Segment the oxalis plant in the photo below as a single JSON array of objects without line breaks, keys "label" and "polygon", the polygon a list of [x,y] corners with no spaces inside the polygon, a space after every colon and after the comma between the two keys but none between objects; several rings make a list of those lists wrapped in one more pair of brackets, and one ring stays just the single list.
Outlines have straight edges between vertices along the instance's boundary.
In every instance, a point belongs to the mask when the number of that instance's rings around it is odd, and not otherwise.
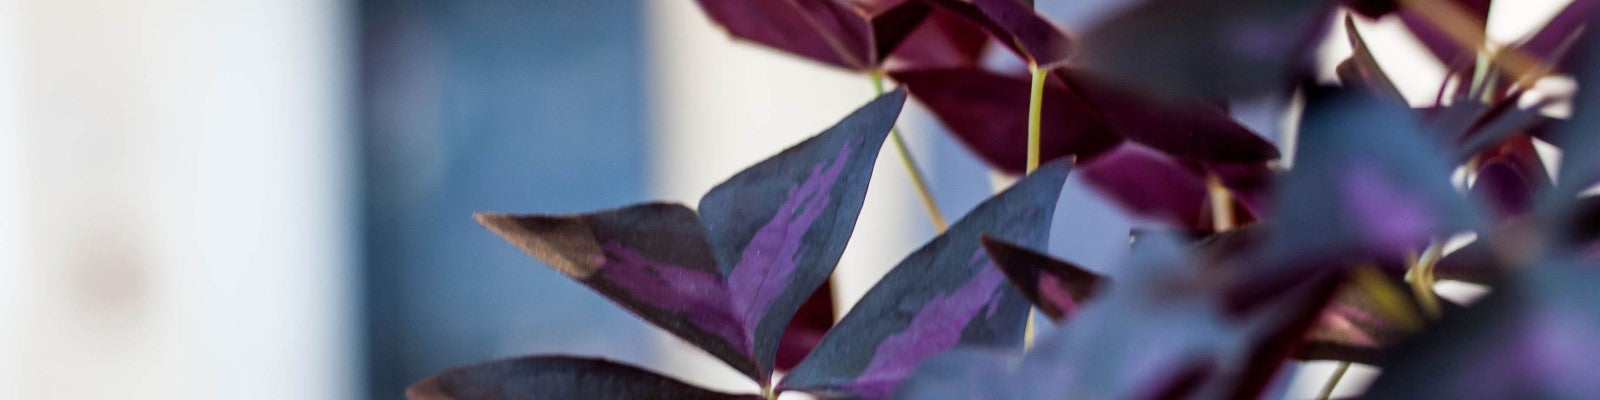
[{"label": "oxalis plant", "polygon": [[[1512,44],[1485,41],[1490,0],[1108,0],[1093,2],[1098,14],[1070,34],[1021,0],[698,0],[708,17],[739,39],[865,75],[881,94],[834,126],[714,186],[696,206],[649,203],[579,215],[479,214],[477,220],[520,249],[735,368],[763,388],[761,394],[721,394],[619,362],[563,355],[519,357],[450,369],[412,385],[407,396],[418,399],[767,399],[801,391],[819,398],[985,399],[1278,398],[1295,361],[1330,360],[1339,365],[1316,396],[1330,398],[1351,364],[1373,365],[1381,372],[1362,398],[1592,398],[1600,395],[1600,139],[1600,73],[1600,42],[1587,27],[1600,11],[1600,0],[1574,0],[1541,28]],[[883,143],[892,143],[940,233],[901,261],[835,324],[827,281],[851,235]],[[978,157],[1018,180],[948,226],[894,123],[908,97],[920,102]],[[1082,266],[1043,253],[1060,189],[1070,168],[1109,200],[1150,224],[1132,233],[1128,255],[1119,265]],[[1404,97],[1368,48],[1357,19],[1397,18],[1447,70],[1432,101]],[[1262,98],[1289,104],[1277,145],[1238,123],[1223,105],[1232,100]],[[1314,50],[1340,24],[1353,54],[1338,64],[1338,82],[1317,81]],[[1440,296],[1445,280],[1479,288],[1485,296]],[[1538,85],[1565,79],[1578,83],[1575,97],[1553,95]],[[1029,310],[1056,325],[1034,341]],[[996,54],[1012,54],[1017,63],[994,62]],[[901,88],[884,93],[887,79]]]}]

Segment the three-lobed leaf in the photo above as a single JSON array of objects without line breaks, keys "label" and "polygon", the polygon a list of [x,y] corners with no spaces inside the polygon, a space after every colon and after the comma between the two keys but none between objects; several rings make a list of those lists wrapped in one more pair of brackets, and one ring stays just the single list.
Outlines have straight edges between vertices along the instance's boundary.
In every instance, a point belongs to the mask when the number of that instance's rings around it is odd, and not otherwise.
[{"label": "three-lobed leaf", "polygon": [[769,381],[782,335],[796,311],[830,275],[855,225],[878,152],[904,101],[905,93],[897,91],[876,99],[822,133],[744,171],[712,189],[701,201],[699,213],[675,204],[645,204],[609,211],[569,216],[481,214],[478,220],[518,247],[650,321],[704,349],[759,382]]}]

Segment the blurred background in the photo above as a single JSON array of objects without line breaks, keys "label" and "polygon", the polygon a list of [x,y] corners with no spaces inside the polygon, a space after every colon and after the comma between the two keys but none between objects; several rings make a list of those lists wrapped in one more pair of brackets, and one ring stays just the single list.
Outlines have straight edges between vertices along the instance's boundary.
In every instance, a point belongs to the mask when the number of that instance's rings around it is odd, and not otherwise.
[{"label": "blurred background", "polygon": [[[718,181],[828,126],[873,96],[868,79],[729,40],[690,1],[588,0],[0,0],[0,398],[277,399],[400,398],[406,385],[449,366],[530,353],[565,353],[611,357],[714,388],[752,391],[754,384],[521,253],[472,221],[477,211],[575,213],[658,199],[691,203]],[[838,269],[837,304],[846,308],[903,255],[934,235],[892,150],[885,150],[852,244]],[[901,122],[947,216],[961,215],[993,190],[990,173],[914,105]],[[1062,196],[1051,251],[1091,267],[1113,264],[1126,246],[1129,227],[1140,225],[1072,179]],[[1375,52],[1408,97],[1429,98],[1443,71],[1391,22],[1363,22]],[[1490,37],[1505,43],[1541,23],[1565,0],[1498,2],[1490,20]],[[1277,135],[1280,110],[1246,101],[1236,105],[1240,118],[1266,136]],[[1063,26],[1096,9],[1095,2],[1040,1]],[[1337,30],[1322,54],[1335,62],[1349,53]]]}]

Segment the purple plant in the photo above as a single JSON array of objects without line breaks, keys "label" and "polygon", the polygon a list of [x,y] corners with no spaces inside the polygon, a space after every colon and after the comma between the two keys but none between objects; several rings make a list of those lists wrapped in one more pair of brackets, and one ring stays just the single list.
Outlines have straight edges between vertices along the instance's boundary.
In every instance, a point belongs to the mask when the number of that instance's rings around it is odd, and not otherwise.
[{"label": "purple plant", "polygon": [[[1374,365],[1383,371],[1365,398],[1587,398],[1600,391],[1600,228],[1600,94],[1584,85],[1600,81],[1600,43],[1586,27],[1600,15],[1600,0],[1575,0],[1532,36],[1500,48],[1484,42],[1490,0],[1236,0],[1103,0],[1113,11],[1070,35],[1022,0],[698,0],[708,16],[733,36],[904,87],[882,95],[825,131],[737,174],[704,195],[696,209],[657,202],[579,215],[479,215],[477,219],[507,241],[645,319],[716,356],[763,387],[763,394],[721,394],[612,361],[564,356],[531,356],[453,368],[415,384],[407,395],[417,399],[639,399],[770,398],[794,390],[823,398],[904,399],[1254,398],[1274,395],[1293,360],[1340,361],[1321,395],[1328,398],[1351,363]],[[973,153],[1001,172],[1026,174],[904,259],[834,325],[826,283],[851,235],[882,143],[900,138],[894,124],[907,97],[920,101]],[[1069,166],[1116,205],[1161,227],[1134,233],[1128,261],[1113,267],[1084,267],[1043,254],[1054,208]],[[1413,108],[1375,59],[1355,18],[1397,17],[1449,70],[1432,106]],[[1221,103],[1276,93],[1296,93],[1304,108],[1293,125],[1294,147],[1280,148],[1234,120]],[[1343,23],[1353,55],[1338,65],[1339,86],[1314,82],[1312,49],[1335,23]],[[1540,112],[1551,101],[1529,95],[1539,78],[1568,74],[1581,85],[1567,120]],[[1440,280],[1470,282],[1490,291],[1481,301],[1450,301],[1435,291]],[[1008,71],[981,61],[989,43],[997,43],[1029,68]],[[1030,345],[1024,333],[1032,306],[1057,327]],[[920,188],[923,178],[903,146],[899,153]],[[943,218],[924,190],[925,205],[937,223]],[[1559,163],[1540,147],[1560,149]],[[1446,244],[1473,237],[1463,248]]]}]

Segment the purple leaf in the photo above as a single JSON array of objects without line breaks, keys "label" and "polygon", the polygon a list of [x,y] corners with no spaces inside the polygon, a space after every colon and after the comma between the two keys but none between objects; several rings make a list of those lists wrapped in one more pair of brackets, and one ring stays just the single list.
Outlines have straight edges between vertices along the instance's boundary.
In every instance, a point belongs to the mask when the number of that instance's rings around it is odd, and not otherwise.
[{"label": "purple leaf", "polygon": [[[1339,289],[1332,302],[1318,314],[1312,329],[1307,334],[1305,343],[1294,354],[1296,358],[1310,360],[1336,360],[1374,364],[1381,360],[1386,350],[1409,337],[1419,329],[1418,320],[1398,320],[1392,315],[1386,313],[1378,301],[1370,294],[1353,285],[1346,285]],[[1425,315],[1414,295],[1398,278],[1386,277],[1390,292],[1402,295],[1404,311],[1413,316]]]},{"label": "purple leaf", "polygon": [[776,370],[787,371],[795,366],[819,343],[821,339],[833,325],[835,320],[835,304],[833,300],[834,293],[830,281],[826,281],[801,306],[789,322],[778,344],[774,365]]},{"label": "purple leaf", "polygon": [[1353,17],[1347,15],[1344,21],[1348,40],[1352,48],[1352,54],[1351,58],[1340,64],[1337,71],[1343,83],[1348,86],[1356,86],[1363,87],[1374,92],[1378,96],[1397,101],[1404,102],[1405,98],[1394,85],[1392,81],[1384,72],[1373,56],[1354,22]]},{"label": "purple leaf", "polygon": [[[1399,14],[1402,21],[1430,52],[1447,66],[1462,64],[1470,65],[1476,56],[1475,52],[1460,45],[1447,34],[1437,28],[1426,18],[1415,12],[1408,9],[1402,9]],[[1480,32],[1484,32],[1490,9],[1491,0],[1447,0],[1442,2],[1461,9],[1467,16],[1471,17],[1476,25],[1469,28]]]},{"label": "purple leaf", "polygon": [[904,91],[892,92],[863,107],[832,128],[738,174],[715,187],[702,198],[699,209],[719,264],[728,280],[732,307],[743,329],[753,340],[754,357],[764,372],[772,370],[780,336],[801,304],[830,276],[853,231],[870,180],[877,154],[905,99]]},{"label": "purple leaf", "polygon": [[785,377],[779,389],[866,398],[886,398],[924,358],[960,345],[1019,347],[1028,303],[1010,284],[980,246],[980,234],[1029,245],[1043,245],[1046,241],[1050,219],[1069,166],[1060,162],[1046,165],[979,206],[945,232],[907,257],[870,290],[804,361]]},{"label": "purple leaf", "polygon": [[1048,317],[1058,323],[1074,314],[1082,304],[1092,298],[1103,284],[1104,278],[1098,274],[1081,267],[1017,245],[983,236],[982,242],[987,252],[1013,285]]},{"label": "purple leaf", "polygon": [[1079,53],[1073,64],[1125,84],[1138,86],[1154,93],[1191,95],[1215,99],[1238,97],[1280,88],[1295,81],[1311,68],[1313,49],[1329,26],[1327,18],[1333,8],[1330,2],[1311,0],[1240,0],[1225,2],[1181,0],[1151,0],[1128,8],[1101,22],[1081,37]]},{"label": "purple leaf", "polygon": [[1125,144],[1085,165],[1079,171],[1085,182],[1132,214],[1165,222],[1181,228],[1200,230],[1209,230],[1212,226],[1204,177],[1169,157],[1164,156],[1146,147],[1129,143]]},{"label": "purple leaf", "polygon": [[975,25],[944,9],[933,8],[920,0],[904,0],[908,6],[924,7],[931,10],[917,27],[906,33],[906,37],[897,43],[887,42],[884,38],[894,31],[887,28],[890,24],[881,16],[873,19],[874,26],[886,26],[880,35],[878,51],[885,69],[892,71],[929,68],[956,68],[977,66],[989,42],[987,34]]},{"label": "purple leaf", "polygon": [[758,43],[814,60],[847,69],[866,70],[874,66],[871,36],[872,31],[866,16],[844,3],[832,0],[697,0],[709,18],[725,28],[733,37]]},{"label": "purple leaf", "polygon": [[1475,230],[1483,224],[1481,214],[1449,184],[1451,163],[1437,144],[1429,142],[1414,114],[1402,104],[1381,101],[1350,90],[1322,89],[1311,94],[1302,123],[1301,137],[1296,165],[1282,180],[1274,212],[1277,243],[1271,246],[1274,260],[1358,257],[1388,258],[1418,251],[1431,240],[1441,240],[1457,232]]},{"label": "purple leaf", "polygon": [[1515,47],[1519,51],[1536,59],[1542,60],[1547,65],[1560,64],[1565,57],[1565,50],[1573,46],[1581,33],[1600,9],[1600,1],[1590,0],[1574,0],[1553,17],[1548,23]]},{"label": "purple leaf", "polygon": [[1523,269],[1516,278],[1497,287],[1489,296],[1462,313],[1446,318],[1434,328],[1408,343],[1388,362],[1381,366],[1384,372],[1366,393],[1369,398],[1421,399],[1464,398],[1589,398],[1600,389],[1600,329],[1600,297],[1594,296],[1594,288],[1600,284],[1600,266],[1573,261],[1553,260]]},{"label": "purple leaf", "polygon": [[[1600,181],[1600,135],[1593,134],[1600,129],[1600,113],[1590,112],[1574,112],[1570,120],[1558,126],[1552,142],[1564,152],[1560,163],[1556,189],[1547,192],[1544,202],[1550,204],[1555,220],[1568,219],[1561,215],[1571,212],[1569,205],[1578,194]],[[1578,82],[1600,82],[1600,40],[1595,40],[1596,30],[1587,28],[1579,42],[1584,44],[1580,50],[1580,65],[1574,77]],[[1593,87],[1579,90],[1572,103],[1572,110],[1600,110],[1600,92]],[[1596,21],[1600,16],[1594,16],[1589,21]]]},{"label": "purple leaf", "polygon": [[[1006,76],[979,69],[936,69],[897,72],[890,75],[934,113],[957,137],[987,163],[1007,172],[1018,173],[1024,171],[1027,149],[1027,112],[1029,100],[1029,82],[1027,78]],[[1046,85],[1042,106],[1040,158],[1046,161],[1074,154],[1083,161],[1111,148],[1120,140],[1093,110],[1078,97],[1061,87]]]},{"label": "purple leaf", "polygon": [[1001,43],[1025,59],[1042,67],[1054,67],[1065,62],[1072,52],[1073,42],[1062,30],[1035,12],[1030,5],[1017,0],[924,0],[966,18],[986,30]]},{"label": "purple leaf", "polygon": [[749,338],[729,303],[729,291],[718,271],[704,229],[692,211],[680,205],[655,203],[574,216],[478,214],[478,221],[519,248],[623,306],[648,321],[702,348],[755,379],[762,375],[752,356]]},{"label": "purple leaf", "polygon": [[1487,205],[1496,221],[1504,222],[1526,215],[1532,211],[1536,199],[1543,192],[1553,186],[1531,139],[1520,134],[1479,156],[1478,177],[1471,189],[1471,193]]},{"label": "purple leaf", "polygon": [[719,393],[694,386],[632,366],[599,359],[554,356],[507,359],[449,369],[414,384],[405,392],[408,398],[414,400],[502,400],[535,399],[552,400],[631,399],[678,400],[760,400],[760,396]]},{"label": "purple leaf", "polygon": [[[1191,254],[1170,237],[1157,235],[1136,241],[1131,261],[1116,270],[1115,279],[1100,296],[1049,336],[1044,337],[1018,362],[1010,354],[967,350],[950,353],[926,364],[902,391],[901,399],[978,398],[1255,398],[1289,349],[1287,343],[1296,342],[1327,297],[1326,278],[1314,274],[1281,289],[1261,306],[1240,312],[1227,305],[1231,290],[1250,277],[1244,271],[1213,255],[1204,255],[1216,242],[1193,248],[1200,254]],[[1245,254],[1237,259],[1255,259]]]},{"label": "purple leaf", "polygon": [[1052,74],[1082,99],[1090,108],[1098,113],[1114,133],[1177,157],[1208,162],[1260,162],[1279,158],[1279,152],[1273,144],[1237,122],[1224,110],[1199,98],[1180,96],[1158,96],[1142,92],[1137,88],[1118,85],[1072,68],[1058,68]]},{"label": "purple leaf", "polygon": [[897,91],[875,99],[828,130],[739,173],[711,190],[701,201],[699,214],[680,205],[644,204],[609,211],[569,216],[479,214],[479,221],[516,246],[653,323],[710,352],[760,383],[769,381],[780,340],[793,315],[831,273],[853,229],[879,149],[905,100],[904,91]]}]

